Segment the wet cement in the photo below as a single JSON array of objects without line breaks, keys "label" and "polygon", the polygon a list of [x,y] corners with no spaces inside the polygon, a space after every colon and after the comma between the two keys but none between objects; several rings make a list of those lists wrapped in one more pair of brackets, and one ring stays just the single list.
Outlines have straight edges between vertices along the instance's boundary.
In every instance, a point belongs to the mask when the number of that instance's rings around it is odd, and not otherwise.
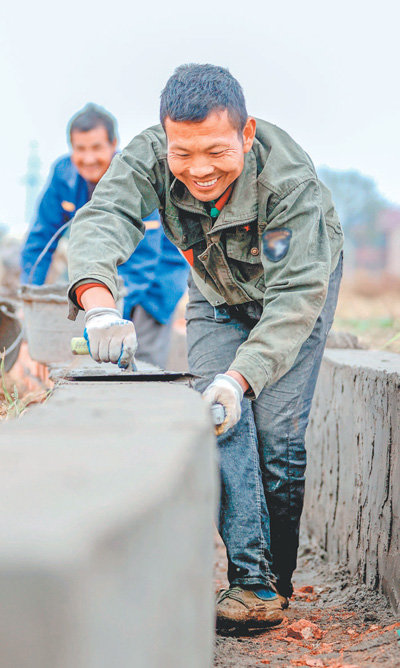
[{"label": "wet cement", "polygon": [[[214,667],[223,668],[261,667],[267,665],[272,667],[309,666],[316,668],[371,668],[377,666],[396,668],[400,667],[400,645],[397,631],[400,627],[400,622],[383,596],[359,583],[343,568],[334,567],[326,562],[325,555],[306,543],[300,549],[298,567],[294,578],[295,592],[283,624],[264,632],[245,635],[217,635]],[[220,540],[216,538],[215,590],[226,586],[226,560],[225,551]],[[295,638],[290,626],[299,619],[314,623],[314,634],[319,637]]]}]

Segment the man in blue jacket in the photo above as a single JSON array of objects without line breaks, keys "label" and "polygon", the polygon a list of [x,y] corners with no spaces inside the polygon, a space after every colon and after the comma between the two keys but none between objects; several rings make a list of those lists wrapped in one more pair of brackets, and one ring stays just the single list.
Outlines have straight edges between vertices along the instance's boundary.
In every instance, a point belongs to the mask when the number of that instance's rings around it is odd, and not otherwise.
[{"label": "man in blue jacket", "polygon": [[[60,237],[69,227],[69,223],[78,209],[91,199],[95,187],[107,170],[117,149],[116,123],[113,117],[95,104],[88,104],[71,119],[68,128],[71,154],[56,160],[47,186],[39,204],[36,217],[30,229],[21,254],[22,282],[40,285],[45,282],[51,259]],[[133,320],[138,334],[138,358],[162,367],[166,365],[173,311],[185,290],[189,267],[186,261],[166,237],[161,226],[158,211],[156,210],[145,220],[146,234],[134,255],[126,262],[118,267],[118,272],[125,282],[126,294],[124,300],[124,318]],[[48,250],[43,252],[48,244]]]}]

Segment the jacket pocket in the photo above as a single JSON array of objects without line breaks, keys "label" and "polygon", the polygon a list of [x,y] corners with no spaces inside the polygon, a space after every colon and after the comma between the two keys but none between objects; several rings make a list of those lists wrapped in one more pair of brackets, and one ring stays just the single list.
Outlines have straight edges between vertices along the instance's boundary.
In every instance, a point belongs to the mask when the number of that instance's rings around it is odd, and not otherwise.
[{"label": "jacket pocket", "polygon": [[261,264],[261,254],[258,235],[251,225],[244,228],[238,228],[234,231],[230,231],[226,233],[226,253],[228,257],[238,262],[241,262],[253,265]]},{"label": "jacket pocket", "polygon": [[325,214],[325,219],[326,227],[328,235],[331,239],[336,238],[343,235],[343,233],[339,218],[334,210]]},{"label": "jacket pocket", "polygon": [[226,258],[232,274],[238,283],[246,289],[246,286],[254,286],[264,271],[261,259],[261,253],[258,241],[258,235],[246,230],[244,235],[239,229],[238,232],[230,232],[226,234],[225,245]]}]

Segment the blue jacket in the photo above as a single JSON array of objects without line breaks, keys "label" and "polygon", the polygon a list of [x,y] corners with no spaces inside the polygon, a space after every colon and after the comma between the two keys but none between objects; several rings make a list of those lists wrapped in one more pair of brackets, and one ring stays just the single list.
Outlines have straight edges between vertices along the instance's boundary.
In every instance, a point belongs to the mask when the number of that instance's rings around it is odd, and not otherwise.
[{"label": "blue jacket", "polygon": [[[179,300],[185,291],[189,266],[177,249],[166,237],[163,231],[157,209],[148,218],[144,219],[147,228],[145,236],[129,260],[118,268],[119,273],[123,279],[127,290],[124,300],[124,317],[129,318],[133,307],[139,304],[160,323],[168,322]],[[65,223],[72,219],[76,211],[82,207],[89,199],[87,183],[79,174],[70,157],[66,156],[61,158],[55,163],[48,183],[38,206],[36,217],[30,229],[21,254],[22,282],[28,283],[31,270],[35,261],[52,236]],[[31,282],[40,285],[44,283],[59,237],[51,245],[48,251],[35,269]]]}]

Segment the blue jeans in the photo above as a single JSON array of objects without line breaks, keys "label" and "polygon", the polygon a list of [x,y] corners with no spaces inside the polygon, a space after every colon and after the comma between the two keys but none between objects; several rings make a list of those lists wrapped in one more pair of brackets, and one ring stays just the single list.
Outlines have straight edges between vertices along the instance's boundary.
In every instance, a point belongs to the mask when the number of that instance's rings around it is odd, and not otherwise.
[{"label": "blue jeans", "polygon": [[[231,586],[275,583],[281,595],[290,596],[292,592],[291,576],[296,566],[300,519],[303,505],[306,459],[304,440],[314,391],[327,336],[333,321],[342,272],[342,255],[337,267],[331,275],[326,302],[311,334],[304,343],[291,369],[273,385],[265,388],[256,400],[243,399],[241,419],[233,428],[218,438],[221,482],[221,496],[219,518],[219,531],[227,549],[228,563],[228,578]],[[247,338],[261,314],[261,306],[255,302],[215,310],[205,299],[190,278],[189,285],[189,301],[186,312],[189,363],[190,371],[200,377],[196,382],[196,389],[202,392],[218,373],[225,372],[233,360],[237,349]]]}]

